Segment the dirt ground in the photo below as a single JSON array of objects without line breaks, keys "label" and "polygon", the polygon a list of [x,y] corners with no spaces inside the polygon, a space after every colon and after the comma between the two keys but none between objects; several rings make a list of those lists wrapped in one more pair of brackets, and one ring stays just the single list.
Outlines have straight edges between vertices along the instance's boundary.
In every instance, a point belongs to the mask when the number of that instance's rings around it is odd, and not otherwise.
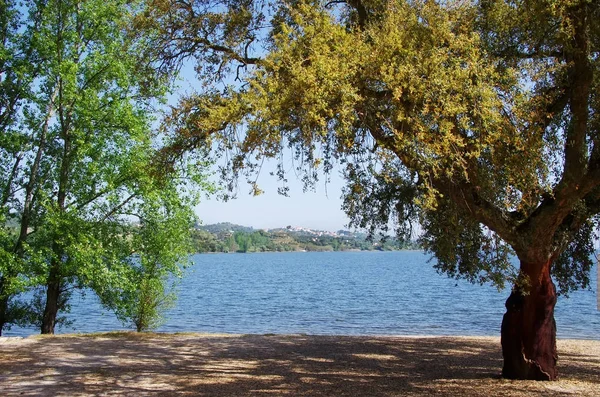
[{"label": "dirt ground", "polygon": [[457,396],[600,396],[600,341],[559,340],[561,380],[554,382],[510,381],[499,378],[502,362],[499,338],[445,337],[364,337],[285,335],[229,335],[112,333],[105,334],[18,338],[0,338],[0,396],[105,396],[120,395],[141,396],[152,395],[229,396]]}]

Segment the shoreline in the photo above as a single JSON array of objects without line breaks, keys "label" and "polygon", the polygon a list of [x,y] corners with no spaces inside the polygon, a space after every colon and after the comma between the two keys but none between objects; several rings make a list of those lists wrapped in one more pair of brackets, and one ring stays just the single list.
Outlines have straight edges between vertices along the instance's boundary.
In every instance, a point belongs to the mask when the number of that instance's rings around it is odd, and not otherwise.
[{"label": "shoreline", "polygon": [[[500,339],[500,331],[494,334],[481,335],[447,334],[362,334],[308,333],[278,333],[274,332],[262,333],[213,332],[197,331],[156,331],[138,333],[132,329],[117,329],[105,331],[81,332],[74,331],[70,332],[58,333],[51,335],[41,335],[37,329],[32,334],[24,335],[0,335],[0,345],[3,340],[16,339],[59,337],[91,337],[109,335],[124,335],[138,334],[142,335],[147,334],[151,334],[157,336],[165,335],[166,336],[189,335],[204,336],[208,337],[213,336],[220,336],[224,337],[231,336],[235,337],[248,336],[270,336],[326,337],[361,338],[365,337],[374,338],[400,338],[415,339],[422,338],[426,339],[431,338],[481,339]],[[600,333],[596,337],[592,336],[557,336],[557,341],[588,341],[600,343]]]},{"label": "shoreline", "polygon": [[511,381],[500,378],[502,359],[499,337],[437,336],[406,336],[268,335],[110,332],[87,334],[64,334],[52,336],[9,337],[0,339],[0,380],[3,395],[30,395],[43,396],[66,395],[133,395],[274,396],[476,396],[488,394],[507,396],[563,396],[567,394],[582,396],[595,396],[600,388],[600,341],[559,339],[558,344],[560,380],[553,382]]},{"label": "shoreline", "polygon": [[[217,335],[222,336],[287,336],[312,337],[338,337],[361,338],[365,337],[374,338],[405,338],[409,339],[422,338],[445,338],[468,339],[482,339],[495,338],[500,339],[500,331],[494,334],[481,335],[447,334],[346,334],[324,333],[279,333],[275,332],[257,333],[221,332],[193,331],[156,331],[144,332],[139,334],[148,334],[169,336],[186,335],[209,336]],[[5,335],[6,333],[0,336],[0,345],[3,340],[54,337],[90,337],[115,334],[120,335],[138,334],[134,329],[117,329],[104,331],[82,332],[78,332],[74,330],[71,332],[57,333],[53,335],[41,335],[37,329],[33,333],[25,335]],[[600,333],[597,337],[591,336],[557,336],[556,340],[575,341],[587,341],[600,343]]]}]

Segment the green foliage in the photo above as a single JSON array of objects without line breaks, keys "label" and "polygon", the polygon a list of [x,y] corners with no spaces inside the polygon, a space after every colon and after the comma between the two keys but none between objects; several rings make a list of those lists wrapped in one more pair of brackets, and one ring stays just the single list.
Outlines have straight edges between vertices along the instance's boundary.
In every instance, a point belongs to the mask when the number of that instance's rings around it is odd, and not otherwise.
[{"label": "green foliage", "polygon": [[149,269],[144,270],[145,275],[136,280],[137,291],[138,293],[135,297],[136,305],[134,311],[126,313],[120,317],[130,319],[138,332],[148,331],[156,328],[163,324],[164,320],[162,314],[167,310],[173,307],[176,297],[174,292],[165,292],[165,285],[169,280],[159,277],[155,273]]},{"label": "green foliage", "polygon": [[[226,223],[227,229],[222,229],[221,224],[204,226],[200,229],[193,230],[191,234],[194,248],[197,252],[237,252],[241,253],[252,252],[318,251],[376,250],[420,249],[419,245],[414,242],[404,241],[388,238],[383,238],[375,242],[364,234],[341,231],[333,235],[325,232],[313,231],[295,231],[284,229],[276,229],[268,232],[263,230],[254,231],[250,228]],[[212,233],[206,230],[217,231]]]},{"label": "green foliage", "polygon": [[511,248],[504,243],[496,234],[484,229],[474,220],[462,217],[455,204],[449,200],[440,200],[436,211],[428,212],[423,224],[424,233],[420,239],[423,248],[433,253],[437,260],[434,266],[437,270],[457,279],[462,278],[482,284],[489,281],[499,289],[503,288],[506,281],[513,283],[517,281],[518,274],[509,260],[514,254]]},{"label": "green foliage", "polygon": [[129,273],[122,288],[93,288],[97,291],[102,291],[99,295],[104,305],[112,308],[123,323],[132,323],[138,332],[147,331],[160,326],[163,320],[162,314],[174,304],[176,280],[182,276],[183,269],[188,263],[188,255],[192,251],[190,233],[192,215],[190,207],[185,204],[176,193],[174,186],[166,185],[166,192],[143,202],[140,209],[140,224],[130,228],[128,235],[131,240],[132,255],[128,259],[130,265],[128,269]]},{"label": "green foliage", "polygon": [[[10,329],[12,325],[16,325],[22,327],[34,326],[38,328],[42,327],[44,309],[46,300],[46,291],[42,285],[38,285],[29,290],[29,299],[25,300],[22,298],[12,298],[8,308],[7,321],[5,329]],[[66,316],[70,311],[71,308],[69,302],[72,292],[71,290],[61,294],[58,304],[61,313],[56,319],[56,324],[62,327],[69,327],[73,325],[74,320],[69,320]]]},{"label": "green foliage", "polygon": [[582,288],[588,288],[590,285],[590,271],[597,259],[593,242],[598,240],[597,229],[598,231],[598,216],[586,222],[579,230],[575,237],[557,259],[553,265],[552,273],[561,293],[568,296],[569,292]]},{"label": "green foliage", "polygon": [[[202,173],[206,163],[196,155],[176,159],[167,167],[159,162],[162,157],[159,145],[169,139],[152,131],[156,108],[163,101],[168,89],[167,76],[149,67],[144,54],[150,42],[127,32],[144,3],[136,1],[64,1],[1,2],[0,26],[5,26],[0,52],[0,197],[0,331],[6,323],[30,320],[45,332],[53,332],[58,313],[68,309],[69,290],[91,288],[107,306],[114,308],[122,318],[135,315],[144,329],[152,326],[168,295],[163,286],[171,275],[178,275],[189,246],[188,232],[193,220],[192,207],[197,198],[192,189],[204,185]],[[16,318],[6,313],[26,313],[11,309],[17,295],[37,286],[45,286],[45,296],[25,306],[37,313]],[[138,316],[125,308],[135,306],[147,306]],[[121,293],[132,301],[120,299]],[[143,295],[157,300],[149,302]],[[132,255],[141,261],[137,265]]]},{"label": "green foliage", "polygon": [[418,215],[418,208],[414,202],[418,192],[414,185],[408,181],[412,179],[404,169],[399,169],[393,161],[385,162],[378,170],[374,166],[360,167],[350,163],[347,167],[345,174],[348,184],[344,190],[344,201],[343,208],[351,220],[351,226],[367,229],[371,237],[379,231],[384,234],[389,231],[391,220],[396,227],[395,234],[403,240],[410,240],[413,235],[412,221]]},{"label": "green foliage", "polygon": [[192,229],[191,234],[191,238],[193,242],[194,251],[199,253],[212,252],[223,252],[222,242],[213,234],[204,230]]},{"label": "green foliage", "polygon": [[[328,173],[336,161],[343,165],[348,182],[344,206],[354,225],[365,227],[373,234],[394,224],[401,237],[410,233],[412,223],[422,223],[424,246],[439,258],[439,270],[477,282],[490,281],[499,286],[516,278],[508,260],[511,250],[530,270],[553,265],[561,290],[585,285],[590,243],[586,223],[600,212],[600,161],[598,93],[600,86],[600,4],[584,0],[560,1],[409,1],[405,0],[333,2],[310,0],[272,3],[237,1],[202,12],[212,1],[193,1],[188,9],[177,2],[166,2],[170,7],[153,7],[148,15],[170,32],[156,47],[158,54],[173,62],[188,57],[208,58],[223,71],[233,70],[241,83],[224,88],[199,68],[202,90],[183,99],[171,117],[171,127],[179,137],[178,147],[191,148],[183,143],[209,142],[225,160],[223,172],[228,188],[235,188],[237,178],[246,177],[255,192],[261,190],[254,183],[265,157],[279,160],[278,176],[285,181],[289,168],[286,147],[295,163],[292,171],[310,187],[322,172]],[[207,25],[204,18],[216,20],[241,7],[248,15],[235,29],[226,29],[222,22]],[[253,28],[259,25],[268,26],[259,36]],[[561,254],[572,254],[567,262]]]}]

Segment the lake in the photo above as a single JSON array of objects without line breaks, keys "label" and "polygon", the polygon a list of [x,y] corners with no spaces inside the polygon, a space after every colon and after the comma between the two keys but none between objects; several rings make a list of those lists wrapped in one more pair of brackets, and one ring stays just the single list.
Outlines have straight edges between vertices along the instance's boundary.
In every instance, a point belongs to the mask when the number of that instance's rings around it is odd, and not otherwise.
[{"label": "lake", "polygon": [[[493,287],[476,285],[437,274],[425,254],[418,251],[394,252],[308,252],[237,254],[205,254],[192,256],[194,266],[190,267],[180,284],[177,305],[166,314],[167,321],[157,331],[172,332],[243,333],[373,335],[499,335],[504,306],[509,290],[499,292]],[[596,272],[594,268],[591,289],[572,293],[569,298],[559,297],[555,313],[559,338],[600,339],[600,313],[596,306]],[[72,312],[68,317],[75,320],[72,328],[58,329],[58,333],[75,332],[93,332],[123,329],[122,324],[110,313],[100,307],[92,294],[74,296]],[[3,335],[11,336],[39,333],[37,329],[12,328]]]}]

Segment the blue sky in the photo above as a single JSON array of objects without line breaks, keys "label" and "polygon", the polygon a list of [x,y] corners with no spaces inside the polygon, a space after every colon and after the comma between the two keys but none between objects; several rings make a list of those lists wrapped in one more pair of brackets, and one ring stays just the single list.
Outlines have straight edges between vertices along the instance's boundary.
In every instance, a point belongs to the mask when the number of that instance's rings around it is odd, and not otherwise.
[{"label": "blue sky", "polygon": [[292,175],[288,176],[290,190],[289,197],[282,196],[277,193],[277,189],[280,185],[276,177],[268,175],[271,170],[267,169],[259,178],[258,185],[265,192],[257,197],[249,194],[250,186],[240,181],[240,187],[236,199],[225,202],[219,201],[215,198],[205,198],[196,208],[196,213],[203,224],[211,224],[221,222],[229,222],[261,229],[284,227],[289,225],[321,230],[334,231],[347,228],[348,218],[341,209],[341,192],[344,181],[338,174],[333,174],[329,183],[325,184],[324,178],[318,182],[315,191],[303,192],[302,183]]},{"label": "blue sky", "polygon": [[[261,229],[291,226],[297,226],[320,230],[335,231],[342,229],[347,229],[348,219],[342,209],[341,191],[344,183],[338,171],[333,171],[329,183],[325,184],[325,177],[321,178],[314,191],[303,192],[302,182],[291,173],[287,176],[289,189],[289,197],[282,196],[277,193],[277,188],[281,186],[276,177],[268,175],[272,171],[276,171],[276,162],[264,164],[257,184],[265,192],[257,197],[250,194],[250,186],[239,180],[240,187],[236,199],[225,202],[220,201],[215,198],[203,198],[202,202],[196,208],[196,213],[203,224],[210,224],[222,222],[229,222]],[[187,62],[181,70],[179,81],[179,88],[169,99],[169,104],[175,106],[180,95],[190,94],[201,85],[196,78],[192,63]]]}]

